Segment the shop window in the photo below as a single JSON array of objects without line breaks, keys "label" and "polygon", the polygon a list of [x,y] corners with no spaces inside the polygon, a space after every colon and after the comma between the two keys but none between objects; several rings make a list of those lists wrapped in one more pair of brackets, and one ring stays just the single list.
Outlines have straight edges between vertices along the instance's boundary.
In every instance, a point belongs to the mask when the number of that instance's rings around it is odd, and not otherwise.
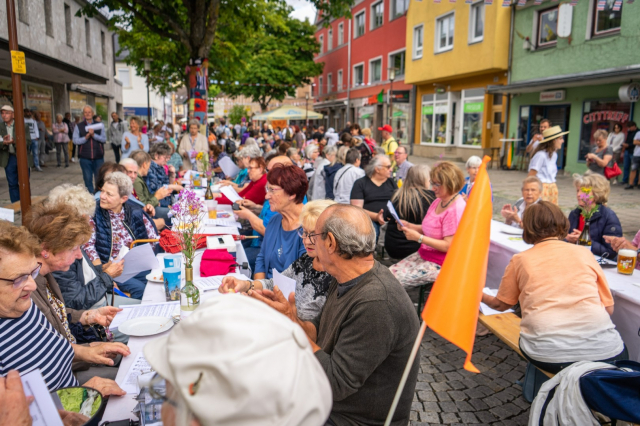
[{"label": "shop window", "polygon": [[612,100],[610,101],[592,101],[584,102],[583,107],[583,112],[578,159],[579,162],[585,162],[585,156],[595,148],[595,143],[593,135],[597,129],[603,129],[612,133],[614,124],[618,123],[622,125],[624,134],[628,131],[627,124],[630,120],[631,108],[631,104]]},{"label": "shop window", "polygon": [[496,112],[495,111],[494,116],[493,124],[497,124],[498,125],[502,123],[502,112]]},{"label": "shop window", "polygon": [[463,95],[462,102],[463,106],[462,129],[462,144],[468,146],[479,146],[481,145],[484,104],[484,97],[482,89],[478,90],[467,90],[463,91]]},{"label": "shop window", "polygon": [[95,101],[96,103],[95,114],[101,117],[103,122],[106,123],[108,122],[108,98],[96,97]]},{"label": "shop window", "polygon": [[118,80],[123,84],[121,85],[125,88],[129,88],[131,87],[130,74],[130,70],[127,68],[119,68],[117,73],[118,77]]},{"label": "shop window", "polygon": [[382,77],[382,59],[378,59],[370,61],[369,70],[369,82],[372,83],[376,83],[381,81]]},{"label": "shop window", "polygon": [[403,15],[404,15],[408,8],[409,2],[409,0],[391,0],[391,9],[390,20],[394,19]]},{"label": "shop window", "polygon": [[337,45],[340,46],[344,43],[344,24],[342,23],[341,22],[338,26],[338,38]]},{"label": "shop window", "polygon": [[479,42],[483,40],[484,32],[484,25],[485,7],[484,2],[481,1],[471,6],[470,20],[469,43],[475,43]]},{"label": "shop window", "polygon": [[52,16],[52,7],[51,0],[44,0],[45,27],[45,31],[46,35],[53,38],[54,36]]},{"label": "shop window", "polygon": [[42,121],[44,122],[47,129],[51,129],[53,120],[53,92],[52,88],[37,85],[29,83],[26,88],[26,107],[33,110],[36,110],[40,113]]},{"label": "shop window", "polygon": [[494,95],[493,96],[493,105],[498,106],[503,104],[503,95],[501,94],[496,94]]},{"label": "shop window", "polygon": [[390,55],[389,59],[389,63],[391,67],[395,68],[396,79],[399,77],[404,76],[405,72],[405,51],[400,51],[402,52],[397,52]]},{"label": "shop window", "polygon": [[594,16],[593,21],[593,36],[605,35],[619,32],[621,27],[622,7],[623,2],[619,2],[616,8],[617,0],[593,0],[593,12]]},{"label": "shop window", "polygon": [[446,94],[443,96],[437,95],[435,102],[432,95],[423,96],[421,116],[421,143],[431,143],[446,144],[448,103]]},{"label": "shop window", "polygon": [[372,128],[374,115],[374,106],[365,106],[357,108],[357,121],[361,128]]},{"label": "shop window", "polygon": [[394,130],[394,136],[400,144],[406,143],[407,138],[408,118],[411,114],[411,107],[409,104],[399,103],[394,102],[393,106],[392,117],[390,121],[391,126]]},{"label": "shop window", "polygon": [[447,51],[453,49],[454,35],[454,20],[456,14],[452,13],[440,18],[437,18],[436,23],[436,44],[435,49],[436,53],[441,52]]},{"label": "shop window", "polygon": [[355,19],[355,31],[354,38],[360,37],[364,35],[365,33],[365,11],[362,11],[362,12],[356,15],[354,19]]},{"label": "shop window", "polygon": [[537,46],[540,48],[556,46],[557,40],[558,6],[541,12],[538,15],[538,29]]},{"label": "shop window", "polygon": [[322,35],[320,35],[318,39],[319,47],[320,47],[319,52],[320,56],[323,53],[324,49],[324,36]]},{"label": "shop window", "polygon": [[331,29],[328,30],[327,43],[327,51],[328,51],[332,50],[333,46],[333,30]]},{"label": "shop window", "polygon": [[72,46],[72,25],[71,10],[69,5],[65,4],[64,5],[65,28],[66,36],[66,43],[68,46]]},{"label": "shop window", "polygon": [[361,64],[359,65],[354,66],[354,86],[359,86],[363,84],[364,82],[364,65]]},{"label": "shop window", "polygon": [[333,86],[332,75],[330,72],[327,76],[327,94],[332,93],[333,89]]},{"label": "shop window", "polygon": [[384,3],[385,2],[381,1],[371,6],[371,30],[375,29],[383,25],[384,17]]},{"label": "shop window", "polygon": [[413,39],[413,59],[417,59],[422,58],[423,52],[423,30],[424,28],[422,24],[414,28]]}]

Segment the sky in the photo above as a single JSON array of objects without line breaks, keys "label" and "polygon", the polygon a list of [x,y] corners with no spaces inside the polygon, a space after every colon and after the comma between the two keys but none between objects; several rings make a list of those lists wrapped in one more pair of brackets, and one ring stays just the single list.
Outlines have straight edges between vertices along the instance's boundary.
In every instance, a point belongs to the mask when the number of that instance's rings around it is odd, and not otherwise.
[{"label": "sky", "polygon": [[314,22],[316,10],[312,3],[306,0],[286,0],[286,2],[294,8],[294,10],[291,15],[291,16],[296,18],[300,20],[304,20],[308,18],[311,23]]}]

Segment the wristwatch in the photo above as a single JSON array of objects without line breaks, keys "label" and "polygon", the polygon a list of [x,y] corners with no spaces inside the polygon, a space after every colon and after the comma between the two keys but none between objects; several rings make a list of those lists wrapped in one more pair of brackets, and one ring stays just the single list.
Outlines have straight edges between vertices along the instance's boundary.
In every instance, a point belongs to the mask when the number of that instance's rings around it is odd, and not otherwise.
[{"label": "wristwatch", "polygon": [[422,244],[423,239],[424,235],[421,235],[418,241],[419,244]]},{"label": "wristwatch", "polygon": [[254,290],[255,287],[253,281],[250,281],[250,286],[248,290],[247,291],[248,294],[248,291]]}]

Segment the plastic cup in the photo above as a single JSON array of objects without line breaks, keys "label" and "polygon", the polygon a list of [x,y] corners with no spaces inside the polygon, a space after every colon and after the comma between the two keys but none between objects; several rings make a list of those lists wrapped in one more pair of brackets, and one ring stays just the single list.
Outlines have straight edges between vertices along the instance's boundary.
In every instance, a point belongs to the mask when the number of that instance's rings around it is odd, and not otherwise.
[{"label": "plastic cup", "polygon": [[175,268],[173,267],[179,268],[181,267],[182,255],[176,254],[171,254],[169,255],[165,255],[164,258],[164,267],[167,268]]},{"label": "plastic cup", "polygon": [[170,268],[164,268],[163,273],[164,283],[167,301],[173,301],[180,300],[181,271],[181,268],[175,267]]},{"label": "plastic cup", "polygon": [[216,219],[217,217],[217,210],[218,202],[214,200],[206,200],[206,203],[208,214],[209,219]]}]

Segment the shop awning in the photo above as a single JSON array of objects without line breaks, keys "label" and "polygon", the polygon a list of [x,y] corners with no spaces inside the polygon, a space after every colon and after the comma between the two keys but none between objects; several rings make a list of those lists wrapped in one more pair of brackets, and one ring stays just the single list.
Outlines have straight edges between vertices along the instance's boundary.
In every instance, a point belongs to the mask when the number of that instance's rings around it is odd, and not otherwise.
[{"label": "shop awning", "polygon": [[255,120],[299,120],[308,119],[312,120],[317,119],[322,119],[323,115],[319,113],[301,108],[288,106],[284,106],[274,110],[255,115],[252,119]]},{"label": "shop awning", "polygon": [[506,85],[497,85],[489,86],[487,90],[490,94],[502,93],[507,94],[530,93],[562,88],[586,86],[589,85],[598,85],[629,82],[629,80],[640,78],[640,65],[633,65],[625,67],[590,71],[572,74],[520,81]]}]

